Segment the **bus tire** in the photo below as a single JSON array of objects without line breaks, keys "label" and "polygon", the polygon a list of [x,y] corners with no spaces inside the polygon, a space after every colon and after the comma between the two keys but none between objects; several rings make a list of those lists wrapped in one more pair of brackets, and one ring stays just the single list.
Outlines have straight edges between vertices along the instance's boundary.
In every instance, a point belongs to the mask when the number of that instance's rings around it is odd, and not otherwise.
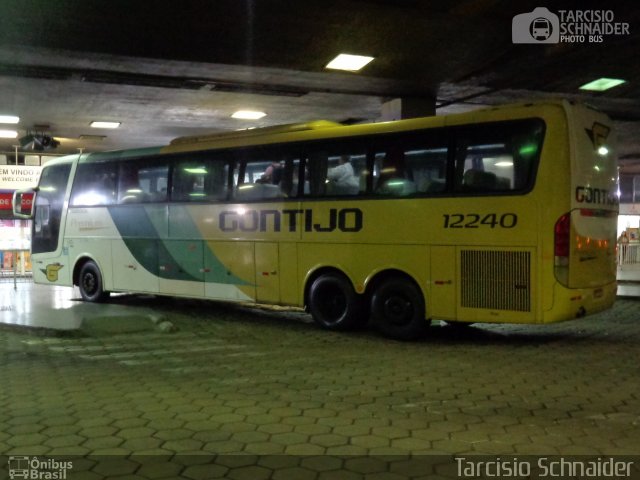
[{"label": "bus tire", "polygon": [[93,302],[104,302],[109,296],[109,292],[105,291],[104,292],[102,276],[99,268],[94,261],[89,260],[83,264],[80,270],[78,280],[79,290],[84,301]]},{"label": "bus tire", "polygon": [[352,329],[361,324],[362,310],[362,301],[360,296],[356,293],[348,279],[342,275],[334,273],[327,273],[321,275],[312,282],[309,292],[309,310],[315,322],[323,328],[330,330],[347,330]]},{"label": "bus tire", "polygon": [[371,297],[371,316],[374,326],[385,336],[399,340],[411,340],[420,338],[424,336],[430,324],[429,320],[425,319],[425,303],[424,298],[420,290],[414,282],[400,276],[392,276],[382,281],[374,290]]}]

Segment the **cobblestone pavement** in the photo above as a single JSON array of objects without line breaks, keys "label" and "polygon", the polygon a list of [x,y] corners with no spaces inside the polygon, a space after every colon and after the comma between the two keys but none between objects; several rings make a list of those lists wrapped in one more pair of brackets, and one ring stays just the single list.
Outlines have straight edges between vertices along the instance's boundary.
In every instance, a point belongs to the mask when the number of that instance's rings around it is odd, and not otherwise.
[{"label": "cobblestone pavement", "polygon": [[[572,322],[547,326],[480,325],[464,329],[435,324],[428,339],[413,343],[393,342],[366,331],[345,334],[320,331],[304,313],[241,307],[210,302],[132,297],[117,300],[138,308],[153,309],[178,328],[166,334],[155,330],[56,337],[0,329],[0,455],[49,457],[73,455],[73,478],[162,478],[385,479],[447,477],[446,470],[416,463],[417,459],[476,455],[576,455],[603,456],[640,454],[640,301],[620,299],[611,311]],[[153,462],[134,461],[148,455],[155,456]]]}]

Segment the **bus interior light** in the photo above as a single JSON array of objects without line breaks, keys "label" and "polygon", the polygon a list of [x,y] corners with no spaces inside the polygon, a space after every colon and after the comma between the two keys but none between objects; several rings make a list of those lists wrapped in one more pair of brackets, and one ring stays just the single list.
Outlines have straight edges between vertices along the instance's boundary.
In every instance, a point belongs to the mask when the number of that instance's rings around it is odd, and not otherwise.
[{"label": "bus interior light", "polygon": [[597,151],[599,155],[604,156],[605,156],[609,153],[609,149],[606,146],[602,145],[604,146],[600,146]]},{"label": "bus interior light", "polygon": [[502,144],[487,144],[483,145],[477,145],[471,146],[467,149],[470,151],[483,150],[489,150],[504,149],[506,145]]},{"label": "bus interior light", "polygon": [[519,149],[519,153],[522,157],[523,156],[531,155],[536,153],[538,148],[536,144],[523,144]]}]

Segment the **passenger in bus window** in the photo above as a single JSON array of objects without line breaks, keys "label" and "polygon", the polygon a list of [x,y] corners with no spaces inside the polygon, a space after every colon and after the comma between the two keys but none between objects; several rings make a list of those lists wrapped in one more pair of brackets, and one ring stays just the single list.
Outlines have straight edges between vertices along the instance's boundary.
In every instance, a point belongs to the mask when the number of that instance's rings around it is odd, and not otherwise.
[{"label": "passenger in bus window", "polygon": [[282,165],[278,162],[272,162],[266,169],[264,173],[255,183],[279,184],[282,176]]},{"label": "passenger in bus window", "polygon": [[354,195],[359,193],[359,180],[355,175],[353,167],[350,162],[350,158],[346,155],[342,155],[339,160],[339,164],[335,167],[329,168],[327,174],[327,178],[330,183],[330,189],[332,193],[339,194],[347,194]]}]

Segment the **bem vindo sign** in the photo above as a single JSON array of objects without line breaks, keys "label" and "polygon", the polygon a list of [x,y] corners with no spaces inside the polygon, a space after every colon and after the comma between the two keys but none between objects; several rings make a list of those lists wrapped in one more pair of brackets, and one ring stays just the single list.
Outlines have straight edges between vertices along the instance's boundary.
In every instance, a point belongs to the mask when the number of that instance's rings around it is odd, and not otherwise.
[{"label": "bem vindo sign", "polygon": [[41,166],[33,166],[15,165],[13,166],[0,166],[0,190],[14,190],[35,187],[38,183],[42,168]]}]

